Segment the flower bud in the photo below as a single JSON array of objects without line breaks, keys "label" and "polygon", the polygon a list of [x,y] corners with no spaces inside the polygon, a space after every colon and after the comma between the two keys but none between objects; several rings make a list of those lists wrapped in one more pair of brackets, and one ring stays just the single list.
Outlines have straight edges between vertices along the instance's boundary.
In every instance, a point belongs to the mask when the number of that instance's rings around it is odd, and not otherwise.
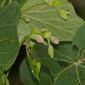
[{"label": "flower bud", "polygon": [[52,36],[51,39],[52,43],[56,44],[60,44],[59,43],[58,39],[54,36]]},{"label": "flower bud", "polygon": [[44,40],[42,36],[40,35],[35,35],[35,40],[39,43],[44,43]]}]

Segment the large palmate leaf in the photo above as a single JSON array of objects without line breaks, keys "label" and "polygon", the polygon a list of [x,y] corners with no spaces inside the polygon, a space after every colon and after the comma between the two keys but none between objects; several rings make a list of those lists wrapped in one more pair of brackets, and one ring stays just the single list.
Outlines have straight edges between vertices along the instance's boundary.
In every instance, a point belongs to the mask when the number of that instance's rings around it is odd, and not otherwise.
[{"label": "large palmate leaf", "polygon": [[47,47],[41,44],[37,44],[36,46],[35,44],[32,50],[32,57],[36,58],[36,59],[46,66],[47,66],[51,73],[55,77],[54,81],[54,85],[64,85],[62,84],[69,85],[84,85],[85,83],[84,78],[85,80],[85,76],[82,74],[85,74],[85,65],[83,61],[85,61],[83,60],[85,59],[80,57],[80,53],[76,48],[75,50],[72,46],[72,44],[62,44],[56,47],[58,48],[55,48],[55,51],[54,56],[56,56],[52,59],[50,59],[49,55],[45,52],[47,52]]},{"label": "large palmate leaf", "polygon": [[83,24],[75,34],[74,38],[73,39],[73,44],[77,46],[79,47],[77,48],[83,49],[81,48],[85,48],[85,23],[84,26]]},{"label": "large palmate leaf", "polygon": [[61,71],[61,69],[57,61],[65,62],[68,63],[72,63],[80,59],[81,58],[77,55],[80,54],[76,51],[74,51],[71,44],[60,45],[57,49],[54,50],[54,58],[53,59],[51,58],[50,57],[47,52],[48,52],[48,47],[44,45],[40,44],[36,44],[36,46],[35,44],[32,50],[32,57],[38,58],[36,59],[41,62],[43,64],[47,66],[52,73],[56,73],[60,68]]},{"label": "large palmate leaf", "polygon": [[[66,1],[68,0],[61,0],[61,1],[64,5],[63,4],[61,8],[58,9],[62,9],[67,11],[68,10],[70,14],[69,16],[68,14],[68,19],[66,20],[61,19],[58,13],[60,11],[55,9],[55,8],[48,5],[43,1],[45,0],[27,0],[26,4],[21,8],[22,14],[21,13],[21,17],[24,21],[28,21],[28,23],[23,22],[23,24],[24,25],[25,24],[29,24],[29,27],[23,27],[23,29],[21,33],[21,30],[19,33],[19,30],[22,29],[22,28],[19,27],[18,30],[19,34],[23,35],[21,34],[25,31],[27,30],[25,30],[26,28],[31,29],[35,28],[42,29],[48,29],[61,41],[71,41],[73,37],[74,34],[79,27],[84,23],[83,20],[78,17],[75,12],[72,6],[69,2]],[[22,25],[20,22],[19,24],[20,25],[18,26]]]},{"label": "large palmate leaf", "polygon": [[5,71],[6,70],[10,68],[10,67],[14,62],[18,54],[19,48],[19,44],[17,34],[18,36],[17,31],[17,26],[18,20],[20,13],[19,8],[18,10],[18,5],[15,1],[14,3],[8,6],[6,6],[0,9],[0,70],[2,65],[3,66],[4,66]]},{"label": "large palmate leaf", "polygon": [[55,74],[61,70],[61,68],[56,60],[57,59],[54,59],[50,58],[50,57],[47,52],[48,52],[48,50],[47,46],[45,46],[41,44],[37,44],[33,47],[32,51],[32,55],[30,55],[42,63],[43,65],[47,66],[52,74]]},{"label": "large palmate leaf", "polygon": [[76,63],[74,64],[69,66],[62,71],[56,76],[55,81],[55,85],[64,85],[62,84],[69,85],[85,85],[85,75],[84,77],[85,73],[85,63],[84,65],[78,64],[80,63]]},{"label": "large palmate leaf", "polygon": [[[36,81],[32,75],[31,70],[30,72],[30,68],[28,64],[26,57],[21,64],[19,72],[20,72],[20,77],[23,83],[23,85],[52,85],[52,80],[48,73],[46,71],[42,70],[41,69],[40,76],[40,82]],[[26,70],[23,70],[24,69]]]}]

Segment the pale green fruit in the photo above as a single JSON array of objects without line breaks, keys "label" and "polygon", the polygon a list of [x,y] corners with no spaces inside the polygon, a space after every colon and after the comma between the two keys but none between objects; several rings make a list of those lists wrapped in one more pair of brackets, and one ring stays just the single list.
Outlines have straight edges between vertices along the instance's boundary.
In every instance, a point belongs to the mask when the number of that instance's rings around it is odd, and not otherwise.
[{"label": "pale green fruit", "polygon": [[49,45],[48,49],[48,53],[51,58],[55,57],[54,56],[54,50],[53,46]]}]

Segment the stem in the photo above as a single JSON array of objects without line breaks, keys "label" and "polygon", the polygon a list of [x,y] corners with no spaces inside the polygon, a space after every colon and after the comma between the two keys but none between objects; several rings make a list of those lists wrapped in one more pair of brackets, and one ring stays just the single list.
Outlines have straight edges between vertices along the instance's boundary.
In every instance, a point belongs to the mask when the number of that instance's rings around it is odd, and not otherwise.
[{"label": "stem", "polygon": [[80,84],[81,85],[82,85],[79,75],[78,70],[78,65],[76,65],[76,72],[77,78]]}]

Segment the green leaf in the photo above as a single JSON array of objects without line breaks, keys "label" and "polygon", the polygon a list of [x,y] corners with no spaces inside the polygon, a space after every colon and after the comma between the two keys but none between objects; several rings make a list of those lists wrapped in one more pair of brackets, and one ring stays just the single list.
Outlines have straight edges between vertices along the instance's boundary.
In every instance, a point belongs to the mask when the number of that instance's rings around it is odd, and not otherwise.
[{"label": "green leaf", "polygon": [[57,59],[51,58],[50,57],[48,54],[48,47],[45,45],[41,44],[37,44],[33,46],[31,56],[35,58],[36,59],[42,63],[40,64],[42,64],[49,68],[50,71],[53,76],[55,76],[61,69],[61,68],[56,60]]},{"label": "green leaf", "polygon": [[24,5],[27,0],[15,0],[13,1],[17,1],[21,7]]},{"label": "green leaf", "polygon": [[2,85],[2,77],[4,70],[4,66],[0,66],[0,85]]},{"label": "green leaf", "polygon": [[47,39],[53,34],[47,29],[43,29],[42,32],[42,36]]},{"label": "green leaf", "polygon": [[80,54],[80,53],[79,49],[73,47],[72,44],[73,43],[64,43],[66,44],[61,44],[57,47],[56,45],[54,56],[55,54],[56,59],[66,62],[72,63],[81,59]]},{"label": "green leaf", "polygon": [[43,0],[50,6],[54,6],[56,8],[60,7],[62,5],[60,1],[58,0]]},{"label": "green leaf", "polygon": [[18,9],[18,5],[15,1],[14,3],[8,6],[6,6],[0,9],[0,66],[4,66],[4,70],[8,70],[12,65],[16,59],[19,51],[19,44],[17,30],[17,25],[20,13],[20,10]]},{"label": "green leaf", "polygon": [[59,1],[61,0],[54,0],[53,6],[56,8],[63,6],[61,5],[63,4]]},{"label": "green leaf", "polygon": [[[19,24],[20,28],[19,26],[18,31],[22,29],[22,31],[18,33],[23,34],[21,33],[26,32],[27,35],[27,32],[31,32],[31,30],[36,28],[40,30],[43,29],[49,29],[49,31],[51,31],[54,35],[56,37],[60,40],[58,41],[71,41],[75,33],[78,29],[84,22],[84,21],[77,16],[71,4],[65,0],[61,1],[64,5],[59,9],[62,9],[68,11],[69,9],[70,14],[71,13],[68,17],[68,20],[66,21],[62,20],[58,14],[56,9],[47,5],[43,0],[33,0],[32,2],[29,0],[27,0],[26,4],[21,8],[22,13],[21,15],[22,17],[26,17],[29,18],[30,22],[29,23],[25,23],[23,20],[23,25],[27,24],[25,28],[25,25],[24,28],[20,22]],[[25,37],[24,34],[23,37]],[[67,9],[68,7],[68,10]]]},{"label": "green leaf", "polygon": [[31,28],[29,28],[29,24],[25,23],[23,20],[19,19],[18,28],[17,29],[19,41],[19,43],[23,43],[22,42],[25,36],[26,37],[29,33],[30,35],[31,30],[30,32]]},{"label": "green leaf", "polygon": [[55,0],[43,0],[51,6],[52,4],[53,6],[53,1]]},{"label": "green leaf", "polygon": [[84,85],[85,83],[85,75],[84,77],[85,73],[85,63],[84,65],[78,64],[79,65],[75,64],[77,65],[74,64],[72,65],[71,65],[66,68],[61,72],[59,74],[56,78],[55,81],[55,85],[63,85],[61,84],[70,85]]},{"label": "green leaf", "polygon": [[63,85],[61,84],[70,85],[80,85],[78,81],[76,70],[75,68],[77,67],[71,65],[69,66],[60,72],[56,78],[55,77],[55,81],[54,85]]},{"label": "green leaf", "polygon": [[85,48],[85,37],[84,39],[85,33],[85,23],[84,26],[83,24],[75,34],[74,38],[73,39],[73,45],[75,45],[79,48],[81,48],[79,49]]},{"label": "green leaf", "polygon": [[[46,51],[47,47],[41,44],[40,45],[38,44],[33,47],[32,52],[33,57],[34,57],[44,65],[47,66],[51,73],[54,77],[54,85],[64,85],[62,84],[69,85],[84,85],[85,81],[84,82],[85,77],[84,75],[85,71],[84,73],[85,69],[85,64],[84,59],[80,57],[79,52],[77,49],[73,49],[71,42],[70,44],[61,44],[56,48],[55,49],[54,58],[52,59],[50,59],[47,53],[46,54],[47,50]],[[54,72],[53,70],[54,67]],[[61,65],[58,65],[59,64]]]},{"label": "green leaf", "polygon": [[37,29],[33,29],[30,34],[32,35],[35,34],[39,34],[39,30]]},{"label": "green leaf", "polygon": [[67,63],[67,65],[71,63],[73,63],[79,60],[81,60],[81,57],[79,56],[80,54],[78,53],[80,53],[77,49],[73,49],[72,44],[63,44],[65,45],[62,44],[58,46],[55,47],[58,47],[54,49],[54,57],[52,58],[50,58],[47,52],[48,51],[48,47],[45,45],[39,44],[37,44],[33,46],[32,51],[32,56],[42,63],[44,65],[48,67],[50,71],[53,76],[57,76],[55,75],[59,73],[57,72],[60,72],[61,68],[62,70],[63,68],[62,69],[58,62],[62,62]]}]

